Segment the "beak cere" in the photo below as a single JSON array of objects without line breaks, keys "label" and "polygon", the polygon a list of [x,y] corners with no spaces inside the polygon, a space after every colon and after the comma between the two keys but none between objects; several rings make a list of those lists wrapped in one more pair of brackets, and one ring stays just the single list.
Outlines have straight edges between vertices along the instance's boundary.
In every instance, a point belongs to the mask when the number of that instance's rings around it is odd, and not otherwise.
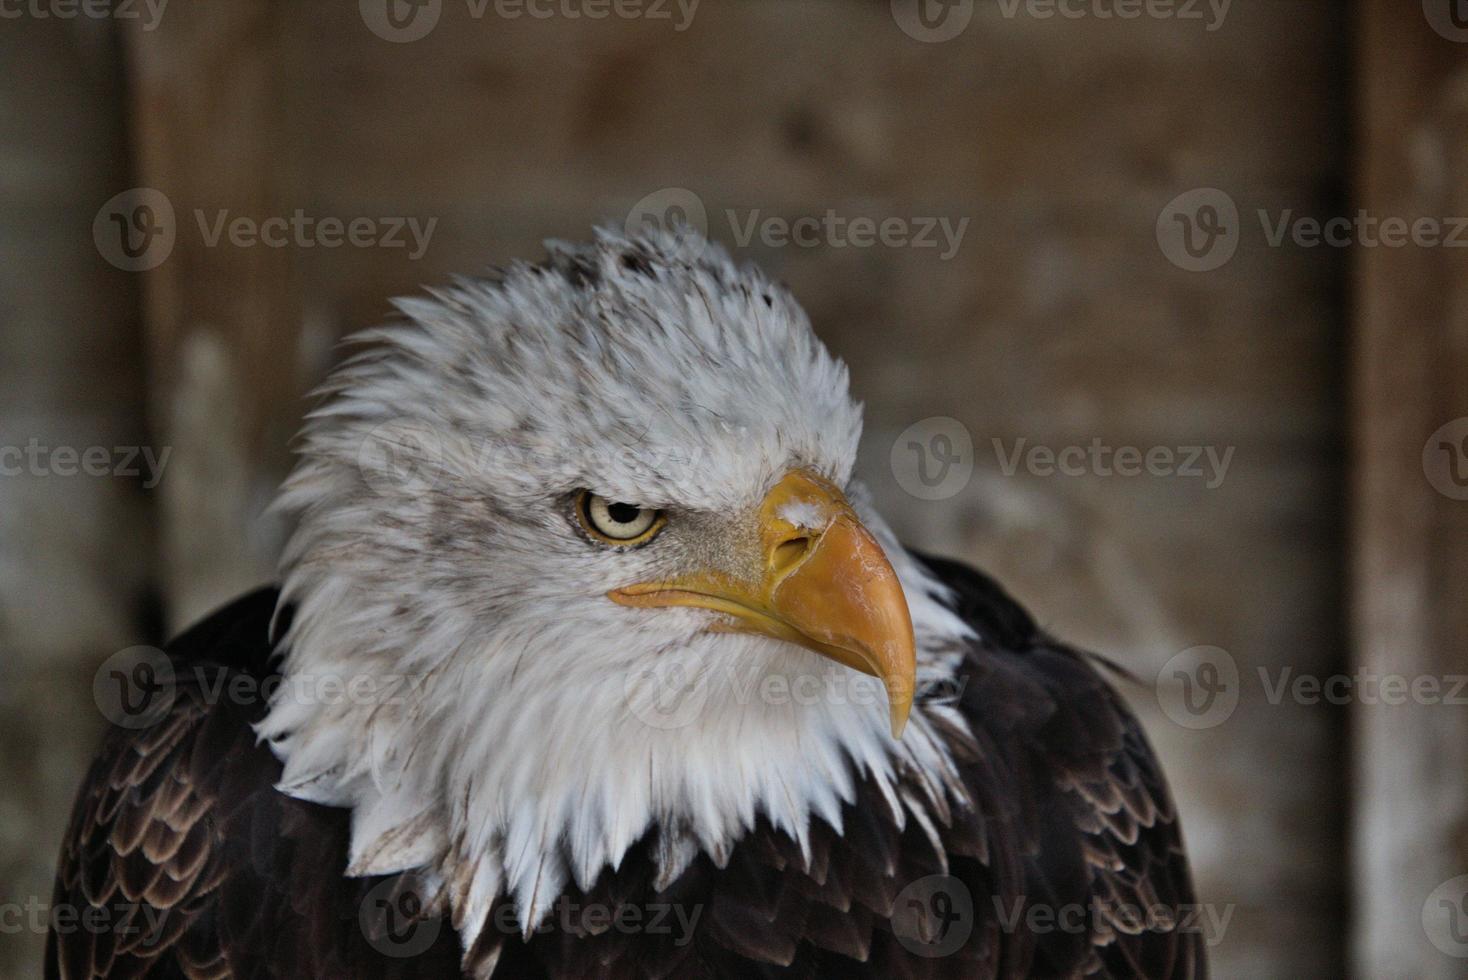
[{"label": "beak cere", "polygon": [[642,583],[613,590],[607,596],[620,604],[639,607],[692,606],[723,612],[730,618],[715,629],[759,634],[794,643],[881,680],[887,692],[893,737],[900,737],[911,707],[915,683],[915,641],[907,602],[896,574],[877,541],[862,525],[839,489],[812,473],[796,470],[786,474],[766,496],[759,509],[759,554],[750,557],[748,574],[737,575],[721,570],[698,571],[669,581]]}]

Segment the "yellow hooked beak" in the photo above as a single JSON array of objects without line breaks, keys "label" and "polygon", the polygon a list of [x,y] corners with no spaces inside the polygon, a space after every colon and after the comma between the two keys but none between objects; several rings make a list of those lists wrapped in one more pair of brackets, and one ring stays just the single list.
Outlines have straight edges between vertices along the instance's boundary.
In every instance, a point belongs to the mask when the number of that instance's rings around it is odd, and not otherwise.
[{"label": "yellow hooked beak", "polygon": [[719,570],[700,571],[672,580],[637,584],[609,591],[609,598],[624,605],[639,607],[691,606],[727,613],[732,620],[715,628],[762,635],[794,643],[881,680],[887,691],[893,737],[900,737],[910,711],[915,682],[915,638],[906,599],[896,574],[878,543],[862,525],[840,490],[814,474],[798,470],[787,473],[762,501],[758,514],[758,555],[751,556],[745,574]]}]

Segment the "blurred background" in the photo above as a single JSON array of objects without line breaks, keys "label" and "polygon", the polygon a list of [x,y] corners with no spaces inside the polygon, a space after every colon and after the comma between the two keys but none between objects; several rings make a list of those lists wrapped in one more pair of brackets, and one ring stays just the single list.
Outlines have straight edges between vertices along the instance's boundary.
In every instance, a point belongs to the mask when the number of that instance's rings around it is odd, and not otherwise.
[{"label": "blurred background", "polygon": [[0,797],[0,978],[37,976],[52,870],[71,800],[104,723],[92,695],[93,673],[110,654],[161,639],[231,596],[270,579],[285,529],[262,513],[284,472],[307,392],[333,362],[337,338],[386,317],[389,297],[518,257],[536,259],[544,237],[586,238],[593,223],[687,220],[789,283],[829,345],[848,361],[868,414],[862,474],[909,543],[989,568],[1056,633],[1109,655],[1139,675],[1129,694],[1163,757],[1182,809],[1219,977],[1439,978],[1468,972],[1468,251],[1468,58],[1468,2],[1458,0],[303,0],[6,0],[0,3]]}]

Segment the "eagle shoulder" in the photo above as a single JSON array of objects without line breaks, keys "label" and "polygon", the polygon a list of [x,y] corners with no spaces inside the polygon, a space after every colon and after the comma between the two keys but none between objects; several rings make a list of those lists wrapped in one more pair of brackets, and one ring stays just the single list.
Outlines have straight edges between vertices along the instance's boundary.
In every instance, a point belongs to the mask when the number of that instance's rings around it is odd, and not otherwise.
[{"label": "eagle shoulder", "polygon": [[[978,638],[965,653],[957,709],[970,732],[949,735],[970,809],[958,807],[936,826],[886,821],[876,788],[862,783],[836,831],[818,821],[806,851],[762,820],[721,866],[703,855],[666,891],[654,886],[656,832],[578,901],[618,909],[630,900],[651,909],[665,904],[705,916],[689,936],[539,934],[524,941],[493,932],[493,949],[470,950],[469,963],[498,961],[505,975],[675,975],[689,968],[712,976],[757,971],[826,975],[1205,977],[1203,936],[1181,921],[1195,900],[1172,799],[1139,723],[1087,656],[1050,639],[990,578],[956,563],[924,559]],[[389,878],[346,879],[348,812],[291,799],[274,790],[281,766],[250,727],[264,712],[263,700],[221,695],[235,679],[261,684],[273,677],[271,623],[278,595],[265,589],[228,606],[167,646],[176,674],[166,711],[147,729],[112,728],[82,788],[60,858],[54,905],[103,916],[107,929],[52,928],[45,972],[48,977],[313,975],[323,977],[460,976],[459,937],[447,924],[410,957],[385,953],[359,915]],[[900,922],[912,883],[949,878],[963,882],[973,907],[962,947],[938,959],[914,959]],[[1079,930],[1054,924],[1073,909],[1081,915]]]},{"label": "eagle shoulder", "polygon": [[989,866],[1016,869],[1023,883],[1017,896],[996,892],[986,897],[1014,935],[1010,944],[1025,958],[1031,975],[1172,978],[1203,978],[1207,971],[1201,917],[1181,836],[1177,811],[1157,757],[1135,715],[1098,668],[1108,663],[1053,639],[989,576],[954,561],[918,556],[950,592],[946,602],[978,635],[965,657],[959,708],[974,735],[978,755],[961,766],[967,790],[1000,826],[990,831]]},{"label": "eagle shoulder", "polygon": [[[264,588],[224,607],[166,645],[172,676],[150,694],[166,702],[146,705],[146,727],[111,726],[79,792],[58,862],[45,964],[47,978],[181,977],[200,978],[305,975],[321,977],[406,976],[407,961],[397,961],[389,971],[357,921],[363,898],[382,879],[346,879],[347,813],[288,798],[273,789],[282,771],[270,749],[258,743],[252,726],[263,714],[272,671],[271,623],[279,595]],[[448,930],[436,946],[412,962],[412,975],[458,976],[458,944]]]}]

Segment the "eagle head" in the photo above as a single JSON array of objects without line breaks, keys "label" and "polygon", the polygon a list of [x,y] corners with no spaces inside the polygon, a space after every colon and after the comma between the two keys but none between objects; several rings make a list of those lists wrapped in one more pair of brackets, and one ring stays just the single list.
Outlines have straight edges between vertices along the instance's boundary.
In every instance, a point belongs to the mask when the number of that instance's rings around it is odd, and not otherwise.
[{"label": "eagle head", "polygon": [[801,841],[813,816],[836,824],[858,778],[889,786],[903,765],[942,771],[942,747],[911,703],[920,679],[948,670],[944,644],[966,631],[935,599],[938,589],[903,551],[851,479],[862,422],[845,367],[824,349],[789,291],[688,230],[627,235],[603,229],[589,245],[548,244],[549,258],[399,302],[400,321],[356,336],[359,347],[329,378],[303,432],[299,463],[278,500],[296,526],[282,561],[283,599],[294,611],[283,640],[282,683],[259,730],[284,762],[283,792],[352,810],[352,875],[418,870],[445,885],[442,898],[469,939],[497,897],[511,896],[528,930],[570,880],[585,888],[639,840],[652,840],[666,882],[701,851],[719,860],[760,815]]}]

